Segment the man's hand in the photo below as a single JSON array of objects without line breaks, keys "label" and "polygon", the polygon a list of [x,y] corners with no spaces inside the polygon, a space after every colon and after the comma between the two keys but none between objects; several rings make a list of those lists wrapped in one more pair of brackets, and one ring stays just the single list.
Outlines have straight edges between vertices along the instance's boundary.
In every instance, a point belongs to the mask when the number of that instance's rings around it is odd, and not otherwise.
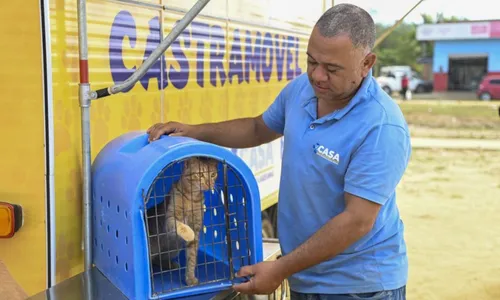
[{"label": "man's hand", "polygon": [[285,278],[284,277],[277,261],[271,261],[267,262],[262,262],[254,265],[242,267],[235,277],[242,277],[249,276],[250,280],[247,282],[233,286],[233,289],[237,292],[244,294],[257,295],[268,295],[274,292],[278,288]]},{"label": "man's hand", "polygon": [[161,136],[166,134],[172,136],[184,136],[188,137],[195,138],[196,134],[194,127],[195,126],[180,123],[176,122],[169,122],[165,123],[159,123],[155,124],[148,129],[147,132],[149,135],[148,141],[151,142],[156,140],[160,138]]}]

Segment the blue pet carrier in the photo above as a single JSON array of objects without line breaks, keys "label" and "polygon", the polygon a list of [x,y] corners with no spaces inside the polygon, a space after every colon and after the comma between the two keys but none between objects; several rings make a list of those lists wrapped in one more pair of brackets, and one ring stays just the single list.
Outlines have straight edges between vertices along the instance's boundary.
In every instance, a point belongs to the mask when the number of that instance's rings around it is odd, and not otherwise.
[{"label": "blue pet carrier", "polygon": [[[234,275],[242,266],[257,263],[263,260],[260,201],[257,183],[251,171],[243,161],[227,149],[190,138],[165,136],[151,143],[147,141],[148,135],[143,132],[133,132],[118,137],[105,146],[96,158],[92,166],[93,188],[93,259],[97,268],[130,299],[175,299],[204,295],[206,300],[209,294],[213,294],[230,288],[235,281]],[[205,191],[204,215],[204,227],[199,233],[198,263],[195,269],[199,284],[187,286],[185,280],[185,250],[181,250],[175,260],[177,267],[164,270],[151,263],[150,240],[147,225],[147,210],[163,202],[173,183],[179,180],[184,165],[182,161],[192,157],[204,157],[218,160],[218,175],[215,189]]]}]

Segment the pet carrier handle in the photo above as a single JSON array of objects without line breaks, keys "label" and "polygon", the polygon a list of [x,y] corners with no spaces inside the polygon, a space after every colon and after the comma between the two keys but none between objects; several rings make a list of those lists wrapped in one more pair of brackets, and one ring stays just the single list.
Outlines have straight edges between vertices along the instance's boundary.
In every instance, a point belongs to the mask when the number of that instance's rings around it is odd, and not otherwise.
[{"label": "pet carrier handle", "polygon": [[285,280],[281,283],[281,300],[285,300],[286,299],[286,295]]}]

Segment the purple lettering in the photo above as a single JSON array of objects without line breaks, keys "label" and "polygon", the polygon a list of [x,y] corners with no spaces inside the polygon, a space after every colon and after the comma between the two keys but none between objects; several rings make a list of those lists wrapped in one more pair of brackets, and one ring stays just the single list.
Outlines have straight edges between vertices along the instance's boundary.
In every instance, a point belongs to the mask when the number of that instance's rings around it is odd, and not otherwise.
[{"label": "purple lettering", "polygon": [[[146,73],[140,80],[141,84],[145,90],[148,90],[149,82],[150,78],[156,78],[158,83],[158,89],[165,88],[168,84],[165,75],[162,84],[162,78],[161,73],[165,74],[165,69],[162,70],[162,68],[165,64],[165,58],[163,54],[160,59],[156,61]],[[159,18],[155,17],[149,21],[149,30],[150,32],[147,39],[143,62],[149,57],[154,50],[160,43],[160,33]]]},{"label": "purple lettering", "polygon": [[255,45],[252,52],[252,36],[250,31],[246,31],[245,48],[245,80],[248,84],[250,73],[250,69],[255,70],[256,74],[256,78],[257,82],[260,82],[261,68],[261,47],[262,42],[261,38],[262,36],[260,32],[257,32],[256,35]]},{"label": "purple lettering", "polygon": [[273,43],[272,36],[270,33],[266,33],[265,36],[263,44],[263,48],[261,53],[263,54],[261,58],[262,59],[261,64],[262,62],[262,74],[265,82],[269,81],[272,73],[273,59]]},{"label": "purple lettering", "polygon": [[300,47],[300,41],[299,37],[296,37],[296,44],[295,61],[295,77],[300,76],[298,75],[302,74],[302,70],[299,65],[299,61]]},{"label": "purple lettering", "polygon": [[286,45],[287,50],[286,67],[287,73],[286,71],[287,76],[287,80],[292,80],[294,77],[294,70],[290,68],[291,65],[293,61],[293,55],[291,51],[291,50],[294,46],[295,39],[293,36],[289,36],[288,35],[287,40],[288,41]]},{"label": "purple lettering", "polygon": [[277,75],[278,81],[281,81],[283,76],[283,69],[285,53],[285,44],[286,42],[284,40],[280,41],[281,36],[277,33],[275,36],[275,47],[274,45],[275,51],[276,63]]},{"label": "purple lettering", "polygon": [[197,43],[196,69],[197,84],[201,87],[204,87],[204,68],[205,70],[204,64],[205,42],[209,42],[209,25],[204,23],[198,22],[191,22],[192,34],[192,39],[196,41]]},{"label": "purple lettering", "polygon": [[237,76],[238,80],[238,84],[241,84],[243,80],[243,66],[241,46],[241,42],[239,30],[235,29],[234,33],[234,37],[229,61],[229,67],[228,78],[230,83],[232,84],[232,80],[233,76]]},{"label": "purple lettering", "polygon": [[[300,66],[300,38],[295,36],[285,36],[280,34],[262,33],[256,30],[255,35],[247,29],[244,34],[240,29],[235,29],[233,33],[233,40],[230,52],[226,44],[225,31],[221,26],[198,22],[192,22],[190,28],[185,29],[181,35],[171,45],[173,57],[167,69],[165,55],[161,56],[152,66],[140,80],[141,85],[148,91],[150,79],[156,78],[160,90],[166,88],[170,81],[176,89],[183,89],[188,85],[190,74],[190,64],[186,53],[191,47],[191,42],[196,40],[196,81],[199,87],[204,87],[205,75],[205,69],[209,68],[210,84],[215,87],[220,77],[220,86],[224,86],[227,78],[232,85],[233,81],[240,84],[244,81],[250,84],[250,73],[255,70],[255,80],[260,83],[262,77],[265,82],[269,82],[273,75],[274,65],[276,69],[277,80],[282,81],[286,71],[286,80],[290,81],[304,72]],[[137,41],[137,28],[133,16],[127,11],[120,11],[114,19],[112,24],[109,43],[109,62],[112,78],[115,84],[123,82],[133,74],[137,66],[129,68],[125,66],[123,50],[123,42],[128,36],[130,48],[134,49]],[[143,62],[149,57],[159,44],[161,40],[159,17],[154,17],[149,22],[149,32],[143,57]],[[226,56],[226,50],[229,56],[228,61],[229,70],[225,70]],[[132,86],[123,92],[131,91]],[[210,50],[206,49],[209,42]],[[205,57],[207,51],[211,54]]]},{"label": "purple lettering", "polygon": [[211,48],[210,55],[210,81],[213,86],[216,86],[217,80],[217,74],[218,72],[221,82],[221,86],[225,86],[224,85],[226,78],[224,67],[225,43],[225,39],[224,32],[221,27],[217,25],[213,25],[211,28],[210,33]]},{"label": "purple lettering", "polygon": [[[131,76],[136,69],[136,67],[129,69],[125,66],[123,59],[123,53],[122,44],[125,37],[128,36],[131,48],[135,48],[136,42],[136,24],[131,14],[126,11],[120,11],[114,19],[112,24],[109,45],[109,62],[112,78],[115,84],[121,83]],[[130,91],[133,87],[132,85],[131,87],[123,91],[124,93]]]},{"label": "purple lettering", "polygon": [[180,69],[176,70],[172,65],[170,65],[168,77],[172,84],[178,89],[183,89],[187,85],[189,77],[189,62],[187,59],[185,54],[180,45],[182,39],[186,48],[190,48],[190,31],[186,28],[181,34],[178,39],[173,42],[171,46],[173,55],[179,65]]}]

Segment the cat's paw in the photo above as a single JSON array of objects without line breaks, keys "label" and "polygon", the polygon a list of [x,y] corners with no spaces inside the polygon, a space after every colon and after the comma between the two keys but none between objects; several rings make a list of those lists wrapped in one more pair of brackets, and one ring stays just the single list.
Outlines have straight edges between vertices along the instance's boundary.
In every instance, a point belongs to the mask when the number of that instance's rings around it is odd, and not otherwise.
[{"label": "cat's paw", "polygon": [[197,285],[199,282],[197,278],[195,277],[187,277],[186,280],[187,285],[190,286]]},{"label": "cat's paw", "polygon": [[177,233],[183,240],[187,242],[191,242],[194,240],[195,236],[194,231],[188,226],[184,224],[178,224],[177,229]]}]

